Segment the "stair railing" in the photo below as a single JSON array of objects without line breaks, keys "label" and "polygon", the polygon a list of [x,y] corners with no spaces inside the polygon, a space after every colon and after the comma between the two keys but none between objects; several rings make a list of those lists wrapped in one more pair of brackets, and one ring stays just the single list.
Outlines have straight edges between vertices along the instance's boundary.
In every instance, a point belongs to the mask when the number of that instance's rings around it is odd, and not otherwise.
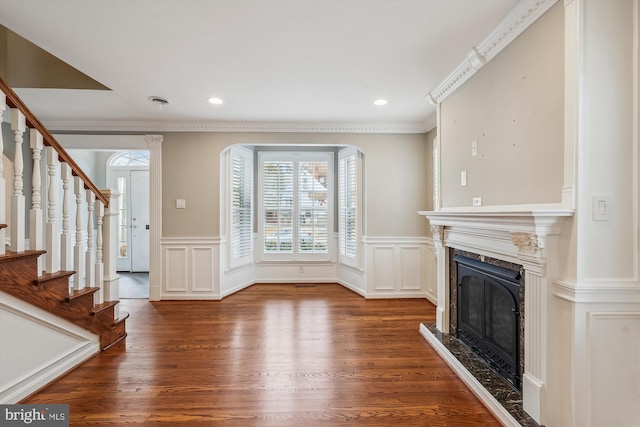
[{"label": "stair railing", "polygon": [[[0,76],[0,124],[4,112],[8,106],[11,114],[11,128],[15,145],[15,154],[6,152],[3,135],[0,131],[0,152],[6,155],[13,164],[13,177],[5,177],[4,164],[0,160],[0,224],[6,224],[6,228],[0,225],[0,256],[6,253],[6,232],[10,235],[10,252],[24,252],[26,248],[26,198],[24,192],[24,163],[23,146],[25,132],[29,129],[29,141],[33,165],[31,181],[31,208],[29,212],[28,250],[47,251],[39,260],[38,271],[42,274],[54,274],[60,271],[74,271],[73,288],[78,291],[88,287],[102,288],[95,295],[95,303],[100,305],[103,301],[118,299],[117,289],[109,289],[109,282],[104,282],[104,276],[115,277],[116,247],[113,243],[116,231],[117,211],[109,209],[112,201],[118,195],[108,190],[100,191],[86,174],[46,128],[28,108],[8,84]],[[75,201],[75,239],[73,239],[71,225],[71,190]],[[12,179],[12,195],[6,195],[6,178]],[[11,207],[9,225],[5,211],[9,203]],[[42,177],[41,170],[43,160],[46,166],[46,176]],[[57,194],[60,184],[63,192],[61,202]],[[94,234],[94,223],[98,228]]]}]

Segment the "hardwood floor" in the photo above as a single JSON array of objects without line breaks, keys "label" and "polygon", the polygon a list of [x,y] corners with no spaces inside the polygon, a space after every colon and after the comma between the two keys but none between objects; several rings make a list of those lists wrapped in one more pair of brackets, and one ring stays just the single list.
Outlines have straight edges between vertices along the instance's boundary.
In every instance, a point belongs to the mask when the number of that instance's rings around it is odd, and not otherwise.
[{"label": "hardwood floor", "polygon": [[23,403],[66,403],[70,405],[71,426],[125,425],[216,426],[500,426],[498,422],[418,333],[419,322],[434,320],[434,307],[425,300],[367,300],[338,285],[312,286],[280,285],[255,285],[221,301],[172,301],[151,303],[141,299],[122,300],[122,309],[130,313],[126,342],[101,353]]}]

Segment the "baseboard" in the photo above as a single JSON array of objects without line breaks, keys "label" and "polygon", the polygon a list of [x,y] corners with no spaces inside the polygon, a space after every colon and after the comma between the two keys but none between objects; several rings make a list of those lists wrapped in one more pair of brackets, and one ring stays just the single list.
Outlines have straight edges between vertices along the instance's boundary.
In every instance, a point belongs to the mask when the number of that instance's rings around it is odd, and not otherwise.
[{"label": "baseboard", "polygon": [[43,367],[36,372],[7,387],[0,391],[0,404],[11,404],[16,403],[44,387],[60,377],[77,366],[100,352],[99,341],[83,343],[51,364]]}]

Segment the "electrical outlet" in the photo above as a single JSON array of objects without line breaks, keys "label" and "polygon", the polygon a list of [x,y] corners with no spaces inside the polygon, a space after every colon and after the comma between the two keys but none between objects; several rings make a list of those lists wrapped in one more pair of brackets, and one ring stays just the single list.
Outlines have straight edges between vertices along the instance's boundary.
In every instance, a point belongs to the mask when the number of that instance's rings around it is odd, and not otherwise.
[{"label": "electrical outlet", "polygon": [[185,209],[186,207],[186,200],[184,199],[176,199],[176,209]]},{"label": "electrical outlet", "polygon": [[472,206],[476,207],[481,206],[482,206],[482,198],[480,197],[474,197],[472,200]]},{"label": "electrical outlet", "polygon": [[471,155],[473,156],[477,156],[478,152],[478,145],[477,140],[475,140],[471,142]]},{"label": "electrical outlet", "polygon": [[461,171],[460,184],[462,186],[466,186],[467,184],[467,171]]}]

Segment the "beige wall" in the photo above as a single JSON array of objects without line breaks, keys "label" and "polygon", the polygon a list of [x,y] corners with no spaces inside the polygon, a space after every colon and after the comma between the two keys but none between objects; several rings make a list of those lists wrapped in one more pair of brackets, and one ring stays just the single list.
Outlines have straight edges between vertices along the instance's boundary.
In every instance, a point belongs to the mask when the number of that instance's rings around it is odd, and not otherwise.
[{"label": "beige wall", "polygon": [[[215,237],[220,235],[220,190],[220,154],[226,147],[236,144],[252,145],[273,144],[319,144],[335,146],[354,145],[365,153],[365,164],[368,236],[427,236],[427,226],[423,218],[416,213],[420,210],[430,210],[432,206],[432,144],[425,134],[324,134],[302,133],[166,133],[162,144],[163,200],[163,237]],[[175,209],[175,201],[179,198],[186,199],[186,209]]]},{"label": "beige wall", "polygon": [[[482,197],[484,205],[500,205],[560,202],[563,182],[564,52],[563,48],[564,34],[563,3],[559,2],[512,43],[441,103],[441,169],[442,207],[471,206],[473,197]],[[471,157],[471,143],[475,139],[478,143],[478,156]],[[461,171],[467,171],[467,186],[462,188],[460,179]]]}]

